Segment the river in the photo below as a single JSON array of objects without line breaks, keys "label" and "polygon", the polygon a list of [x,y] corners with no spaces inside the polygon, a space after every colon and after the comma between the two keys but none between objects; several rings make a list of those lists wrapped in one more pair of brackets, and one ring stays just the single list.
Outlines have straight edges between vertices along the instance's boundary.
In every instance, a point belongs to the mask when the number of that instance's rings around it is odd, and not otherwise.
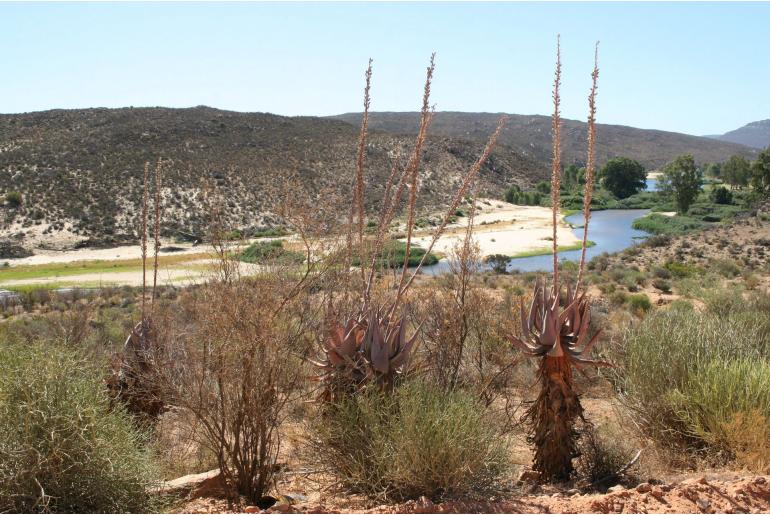
[{"label": "river", "polygon": [[[629,247],[641,239],[645,238],[649,234],[632,228],[633,221],[649,213],[648,209],[629,209],[625,210],[606,210],[593,212],[589,228],[589,240],[596,244],[587,249],[587,260],[605,252],[612,253],[617,252]],[[523,272],[550,270],[552,263],[552,254],[512,259],[507,266],[509,271],[517,270]],[[582,239],[583,233],[583,216],[581,212],[566,217],[566,221],[575,226],[574,233],[578,238]],[[423,268],[423,272],[429,275],[436,275],[444,273],[449,270],[448,262],[444,259],[435,265]],[[579,261],[580,257],[580,250],[559,252],[559,260]],[[511,254],[515,253],[517,249],[511,248]]]}]

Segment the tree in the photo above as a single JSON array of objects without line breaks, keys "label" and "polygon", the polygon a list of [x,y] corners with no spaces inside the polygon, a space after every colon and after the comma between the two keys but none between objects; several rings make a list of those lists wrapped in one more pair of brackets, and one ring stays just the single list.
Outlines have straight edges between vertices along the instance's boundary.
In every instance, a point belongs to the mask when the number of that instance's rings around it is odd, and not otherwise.
[{"label": "tree", "polygon": [[721,179],[732,187],[743,187],[747,185],[750,177],[750,164],[746,159],[738,155],[733,155],[729,160],[722,165],[721,172]]},{"label": "tree", "polygon": [[568,190],[579,186],[585,184],[585,168],[581,168],[574,164],[572,164],[565,169],[562,183],[562,187]]},{"label": "tree", "polygon": [[693,201],[697,198],[702,186],[702,177],[700,172],[696,166],[692,155],[689,154],[678,157],[664,168],[663,175],[661,179],[661,190],[666,194],[673,196],[677,206],[677,211],[681,214],[686,213]]},{"label": "tree", "polygon": [[770,187],[770,147],[768,147],[760,153],[757,158],[751,166],[752,186],[754,190],[760,193],[766,193]]},{"label": "tree", "polygon": [[704,166],[704,175],[712,178],[719,179],[721,176],[721,165],[718,163],[709,163]]},{"label": "tree", "polygon": [[511,257],[506,255],[500,254],[494,254],[488,256],[484,259],[485,263],[489,264],[494,272],[498,274],[505,274],[507,271],[507,264],[511,261]]},{"label": "tree", "polygon": [[603,166],[599,172],[599,177],[604,188],[608,190],[618,198],[626,198],[646,188],[646,172],[643,166],[636,161],[625,157],[618,157],[610,160]]},{"label": "tree", "polygon": [[719,186],[711,190],[710,195],[711,200],[716,204],[720,204],[727,205],[732,204],[733,198],[732,192],[723,186]]}]

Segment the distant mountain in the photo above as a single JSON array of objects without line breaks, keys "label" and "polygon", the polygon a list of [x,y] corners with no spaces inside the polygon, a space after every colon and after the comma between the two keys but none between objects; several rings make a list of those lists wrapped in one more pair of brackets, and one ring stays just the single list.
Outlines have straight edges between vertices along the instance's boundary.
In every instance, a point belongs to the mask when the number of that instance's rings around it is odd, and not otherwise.
[{"label": "distant mountain", "polygon": [[[624,156],[637,160],[649,169],[660,168],[680,154],[692,153],[698,163],[724,160],[737,153],[751,158],[755,153],[754,149],[728,142],[717,142],[708,138],[664,131],[639,129],[626,126],[597,124],[597,159],[600,164],[613,157]],[[510,115],[510,121],[501,136],[500,142],[540,162],[547,163],[551,157],[551,119],[547,116]],[[435,116],[430,130],[431,134],[446,137],[456,137],[474,140],[484,140],[493,129],[500,115],[495,113],[438,112]],[[584,164],[586,157],[586,123],[573,120],[564,120],[563,131],[563,160],[565,164]],[[370,128],[394,134],[413,134],[417,127],[418,112],[376,112],[370,116]],[[361,113],[348,113],[333,117],[354,124],[360,123]]]},{"label": "distant mountain", "polygon": [[[105,242],[135,239],[139,221],[144,163],[162,157],[174,160],[164,180],[165,229],[199,234],[207,228],[201,193],[204,178],[219,187],[226,201],[222,211],[232,228],[247,229],[275,224],[278,198],[269,191],[293,173],[313,195],[327,190],[349,196],[359,128],[341,120],[313,117],[286,117],[263,113],[242,113],[199,107],[187,109],[143,108],[61,110],[0,116],[0,236],[16,236],[27,248],[40,243],[61,246],[87,239]],[[477,138],[434,136],[430,137],[425,148],[420,200],[426,208],[446,204],[462,174],[474,163],[484,146]],[[546,164],[504,144],[498,145],[480,173],[482,193],[498,197],[512,184],[527,186],[548,176]],[[381,196],[395,154],[408,155],[414,138],[380,132],[371,134],[368,145],[367,198],[373,208]],[[20,191],[24,200],[20,208],[2,202],[8,191]],[[340,215],[348,209],[342,205]]]},{"label": "distant mountain", "polygon": [[724,141],[736,143],[759,149],[763,149],[770,146],[770,119],[752,122],[740,128],[721,135],[708,136],[708,137]]}]

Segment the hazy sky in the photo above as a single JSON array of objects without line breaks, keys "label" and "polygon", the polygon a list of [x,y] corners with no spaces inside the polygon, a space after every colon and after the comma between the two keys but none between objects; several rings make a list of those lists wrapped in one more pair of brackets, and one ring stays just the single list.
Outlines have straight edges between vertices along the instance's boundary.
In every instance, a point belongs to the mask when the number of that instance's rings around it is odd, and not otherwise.
[{"label": "hazy sky", "polygon": [[288,115],[326,115],[361,110],[363,73],[368,56],[374,59],[372,110],[418,110],[425,68],[431,51],[437,51],[437,67],[432,97],[438,110],[478,111],[549,114],[556,34],[561,32],[563,52],[563,113],[568,118],[585,119],[594,41],[601,40],[598,121],[700,134],[721,133],[755,120],[770,118],[770,3],[434,3],[0,3],[0,113],[79,107],[160,106],[182,107],[204,105],[241,111],[264,111]]}]

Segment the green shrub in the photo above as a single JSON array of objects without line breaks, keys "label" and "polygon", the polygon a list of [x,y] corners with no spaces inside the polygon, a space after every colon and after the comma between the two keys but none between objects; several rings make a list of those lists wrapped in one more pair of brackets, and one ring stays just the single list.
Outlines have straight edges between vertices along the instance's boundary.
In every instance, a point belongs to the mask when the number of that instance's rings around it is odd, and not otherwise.
[{"label": "green shrub", "polygon": [[263,228],[254,230],[250,232],[250,236],[254,238],[275,237],[279,237],[288,235],[289,233],[285,228],[279,227],[273,228]]},{"label": "green shrub", "polygon": [[669,262],[664,265],[664,267],[670,274],[676,278],[685,278],[700,274],[704,271],[701,268],[691,264],[679,262]]},{"label": "green shrub", "polygon": [[[406,254],[406,243],[399,241],[392,241],[385,244],[381,255],[376,261],[375,268],[402,268]],[[408,266],[413,267],[417,266],[422,258],[426,254],[424,249],[412,243],[409,256]],[[424,266],[429,266],[438,263],[438,257],[431,253],[425,259]],[[360,266],[360,260],[356,255],[351,262],[355,266]]]},{"label": "green shrub", "polygon": [[630,310],[635,313],[641,314],[649,311],[652,307],[649,297],[645,294],[641,293],[639,294],[633,294],[628,296],[626,300]]},{"label": "green shrub", "polygon": [[500,434],[495,419],[487,415],[484,405],[472,395],[462,392],[444,393],[429,385],[413,382],[400,388],[390,396],[371,390],[327,409],[316,423],[317,447],[315,451],[341,483],[351,490],[369,495],[400,499],[416,498],[423,495],[435,500],[448,497],[488,493],[508,468],[508,442]]},{"label": "green shrub", "polygon": [[729,278],[736,277],[741,274],[741,267],[734,261],[730,259],[713,259],[710,263],[710,267],[721,276]]},{"label": "green shrub", "polygon": [[652,281],[652,286],[658,290],[664,293],[671,293],[671,284],[666,280],[659,278],[657,278]]},{"label": "green shrub", "polygon": [[269,241],[258,241],[253,243],[241,252],[239,259],[244,262],[251,263],[266,263],[264,262],[279,260],[297,263],[302,263],[305,259],[304,255],[298,252],[286,250],[283,246],[283,240],[273,240]]},{"label": "green shrub", "polygon": [[737,357],[729,360],[712,359],[706,362],[697,374],[692,374],[682,388],[669,393],[669,401],[691,435],[713,446],[729,450],[729,435],[725,433],[725,428],[737,413],[747,413],[757,410],[765,416],[770,416],[770,362],[756,357]]},{"label": "green shrub", "polygon": [[12,191],[5,194],[5,200],[10,206],[15,208],[21,206],[23,199],[21,193],[17,191]]},{"label": "green shrub", "polygon": [[143,436],[138,433],[129,417],[120,408],[112,408],[97,371],[73,353],[52,345],[12,343],[0,343],[0,435],[0,511],[55,512],[148,512],[154,504],[146,489],[156,477],[149,453],[143,446]]},{"label": "green shrub", "polygon": [[616,386],[640,428],[660,444],[680,448],[708,448],[736,456],[724,427],[734,421],[737,414],[758,411],[762,417],[770,418],[770,351],[766,343],[770,313],[759,307],[758,301],[733,306],[734,311],[723,312],[718,305],[701,313],[688,306],[672,306],[670,310],[654,312],[637,326],[628,329],[622,346],[615,349],[612,359],[619,367],[611,372]]},{"label": "green shrub", "polygon": [[687,216],[675,215],[677,216],[667,216],[656,213],[651,214],[637,219],[631,224],[633,228],[657,235],[668,234],[684,234],[698,230],[706,226],[703,221]]}]

